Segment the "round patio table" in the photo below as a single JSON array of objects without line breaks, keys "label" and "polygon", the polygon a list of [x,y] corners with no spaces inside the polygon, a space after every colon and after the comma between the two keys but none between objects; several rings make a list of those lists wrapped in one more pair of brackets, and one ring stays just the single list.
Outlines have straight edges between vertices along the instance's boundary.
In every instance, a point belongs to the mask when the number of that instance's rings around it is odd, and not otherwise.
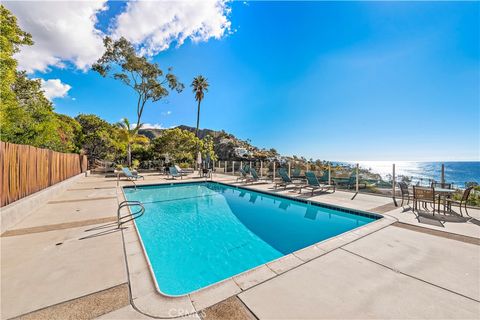
[{"label": "round patio table", "polygon": [[[454,189],[439,188],[435,188],[434,190],[439,196],[439,197],[443,199],[444,212],[445,214],[445,208],[446,198],[456,192],[456,190]],[[438,207],[438,212],[440,212],[440,200],[439,198]]]}]

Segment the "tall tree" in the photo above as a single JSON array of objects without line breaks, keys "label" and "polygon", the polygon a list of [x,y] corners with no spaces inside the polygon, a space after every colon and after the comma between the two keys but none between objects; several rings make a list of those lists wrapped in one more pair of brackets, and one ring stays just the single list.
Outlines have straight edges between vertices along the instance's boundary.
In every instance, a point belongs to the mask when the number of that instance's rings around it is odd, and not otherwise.
[{"label": "tall tree", "polygon": [[190,162],[194,160],[197,149],[201,143],[194,133],[187,130],[183,130],[179,128],[175,128],[171,129],[163,130],[159,136],[152,141],[152,148],[157,155],[162,156],[167,155],[177,162],[185,161]]},{"label": "tall tree", "polygon": [[45,96],[41,88],[40,80],[28,78],[25,71],[17,71],[17,62],[13,56],[20,51],[21,46],[33,44],[31,35],[18,27],[16,17],[2,5],[0,7],[0,117],[1,139],[5,141],[20,144],[27,144],[39,147],[43,147],[62,152],[78,152],[77,136],[80,130],[79,124],[73,119],[67,116],[56,114],[52,104]]},{"label": "tall tree", "polygon": [[141,123],[141,119],[145,105],[149,101],[156,102],[170,94],[168,89],[180,92],[183,90],[184,86],[171,71],[173,70],[169,67],[166,75],[156,63],[149,62],[145,57],[138,55],[130,42],[123,37],[118,40],[114,41],[108,36],[104,40],[105,51],[103,55],[91,68],[103,77],[110,76],[121,81],[135,91],[138,97],[136,109],[137,115],[137,128]]},{"label": "tall tree", "polygon": [[197,121],[195,134],[197,138],[198,136],[199,125],[200,115],[200,109],[201,101],[203,100],[204,96],[204,92],[207,92],[208,90],[209,85],[206,78],[205,79],[202,75],[198,75],[200,76],[195,77],[191,85],[193,89],[193,93],[195,94],[195,100],[198,101],[197,112]]},{"label": "tall tree", "polygon": [[0,87],[0,99],[2,102],[1,114],[0,115],[2,120],[5,113],[7,110],[16,108],[16,101],[12,86],[16,80],[16,74],[17,62],[12,56],[19,51],[22,45],[32,45],[33,43],[31,35],[23,30],[18,26],[16,17],[7,9],[2,5],[0,5]]},{"label": "tall tree", "polygon": [[127,162],[130,167],[132,163],[132,156],[131,158],[132,149],[132,145],[137,143],[143,144],[148,142],[148,138],[142,135],[138,134],[138,131],[142,128],[142,124],[136,126],[136,127],[132,128],[130,122],[127,118],[123,118],[120,122],[116,124],[119,129],[119,137],[122,142],[126,144],[127,148]]},{"label": "tall tree", "polygon": [[87,154],[89,162],[92,164],[97,160],[115,160],[117,154],[121,146],[116,141],[118,135],[116,127],[103,120],[97,116],[92,114],[80,114],[75,119],[81,126],[81,136],[80,140],[83,151]]}]

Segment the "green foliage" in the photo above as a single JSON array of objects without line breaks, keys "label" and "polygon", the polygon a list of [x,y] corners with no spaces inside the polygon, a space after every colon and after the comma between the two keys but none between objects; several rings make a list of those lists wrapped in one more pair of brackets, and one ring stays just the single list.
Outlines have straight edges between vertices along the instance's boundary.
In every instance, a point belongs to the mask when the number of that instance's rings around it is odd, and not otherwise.
[{"label": "green foliage", "polygon": [[199,150],[204,158],[209,155],[212,160],[217,160],[214,149],[213,139],[208,136],[201,140],[196,137],[191,131],[175,128],[162,131],[160,136],[152,140],[152,149],[157,156],[167,155],[176,162],[186,162],[191,163],[195,161],[197,153]]},{"label": "green foliage", "polygon": [[181,92],[185,86],[178,81],[177,77],[171,73],[171,67],[165,75],[156,63],[151,63],[144,57],[137,55],[132,44],[123,37],[115,41],[108,36],[104,40],[105,51],[103,55],[91,68],[103,77],[110,76],[122,82],[133,89],[138,94],[137,107],[137,128],[140,124],[144,108],[147,101],[155,102],[170,94],[167,88]]},{"label": "green foliage", "polygon": [[180,168],[185,169],[189,168],[191,167],[191,163],[186,162],[182,162],[178,164]]},{"label": "green foliage", "polygon": [[114,161],[119,154],[125,154],[125,145],[119,142],[117,128],[93,114],[81,114],[75,118],[81,126],[80,142],[83,150],[87,155],[90,162],[93,163],[95,159]]},{"label": "green foliage", "polygon": [[16,79],[11,88],[15,98],[15,104],[2,104],[2,116],[1,120],[2,140],[14,143],[22,144],[26,144],[38,147],[42,147],[62,152],[78,152],[79,148],[78,142],[76,138],[80,130],[79,124],[73,119],[65,115],[60,115],[55,113],[51,102],[45,98],[44,94],[41,88],[40,80],[36,79],[29,79],[25,72],[16,72]]},{"label": "green foliage", "polygon": [[20,46],[25,45],[32,45],[33,42],[30,34],[21,30],[17,24],[16,17],[9,12],[3,5],[0,5],[0,99],[1,103],[0,112],[0,124],[6,124],[4,118],[9,110],[15,110],[17,103],[12,87],[15,82],[17,77],[16,74],[17,62],[12,56],[19,51]]},{"label": "green foliage", "polygon": [[195,158],[195,152],[197,149],[199,139],[191,132],[186,130],[182,130],[178,128],[163,130],[160,136],[152,140],[152,147],[155,153],[159,155],[166,155],[178,162],[186,161],[191,163]]},{"label": "green foliage", "polygon": [[200,145],[200,149],[203,157],[205,158],[208,156],[211,160],[216,161],[218,160],[214,150],[214,141],[212,137],[207,135],[204,139],[199,141]]},{"label": "green foliage", "polygon": [[199,102],[203,100],[204,96],[204,92],[207,92],[208,90],[209,85],[207,79],[201,75],[197,75],[199,76],[195,77],[191,85],[193,92],[195,95],[195,100]]},{"label": "green foliage", "polygon": [[81,150],[81,143],[80,139],[82,131],[81,125],[74,119],[68,116],[61,114],[55,114],[59,125],[57,130],[59,137],[60,143],[56,151],[65,152],[72,152],[79,153]]},{"label": "green foliage", "polygon": [[140,162],[140,161],[136,159],[132,161],[131,167],[136,170],[137,169],[139,168]]},{"label": "green foliage", "polygon": [[[480,186],[474,186],[473,190],[470,193],[470,195],[467,202],[468,205],[476,206],[480,206]],[[457,192],[453,194],[452,199],[460,201],[462,198],[463,194],[463,190],[459,191],[457,191]]]},{"label": "green foliage", "polygon": [[127,118],[123,118],[121,122],[117,123],[116,125],[118,129],[118,137],[120,142],[126,145],[127,151],[127,164],[130,166],[132,162],[132,147],[139,145],[145,145],[149,143],[149,139],[143,135],[138,134],[138,131],[142,128],[142,124],[139,125],[132,129],[130,122]]},{"label": "green foliage", "polygon": [[0,29],[0,75],[1,79],[0,96],[1,103],[0,108],[0,117],[1,137],[3,141],[21,144],[26,144],[38,147],[42,147],[62,152],[79,152],[79,147],[77,136],[80,130],[79,124],[73,119],[65,115],[55,114],[52,103],[45,97],[39,79],[29,79],[24,71],[16,71],[17,62],[12,55],[20,50],[20,46],[33,44],[31,35],[23,31],[18,27],[16,19],[4,6],[0,5],[1,24]]}]

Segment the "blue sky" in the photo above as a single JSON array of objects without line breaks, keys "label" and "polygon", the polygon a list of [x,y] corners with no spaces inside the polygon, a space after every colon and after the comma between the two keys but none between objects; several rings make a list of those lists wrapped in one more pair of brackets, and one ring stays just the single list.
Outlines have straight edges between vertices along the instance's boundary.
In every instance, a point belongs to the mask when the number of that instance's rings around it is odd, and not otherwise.
[{"label": "blue sky", "polygon": [[[188,39],[180,46],[173,45],[152,57],[162,68],[172,67],[187,89],[181,94],[172,93],[165,101],[147,105],[142,122],[168,127],[182,124],[194,126],[196,121],[196,102],[189,86],[194,76],[201,74],[208,78],[211,87],[202,104],[201,127],[228,131],[261,147],[275,147],[280,153],[331,160],[480,160],[480,73],[479,30],[480,2],[360,2],[235,2],[228,4],[232,11],[228,14],[232,32],[218,39],[211,38],[206,41],[194,42]],[[119,82],[71,67],[61,68],[53,66],[48,72],[35,72],[33,76],[48,79],[58,79],[71,86],[67,97],[54,99],[56,111],[73,116],[82,113],[94,113],[111,122],[127,117],[135,121],[135,94]],[[106,33],[114,17],[125,9],[125,3],[117,2],[98,15],[97,27]]]}]

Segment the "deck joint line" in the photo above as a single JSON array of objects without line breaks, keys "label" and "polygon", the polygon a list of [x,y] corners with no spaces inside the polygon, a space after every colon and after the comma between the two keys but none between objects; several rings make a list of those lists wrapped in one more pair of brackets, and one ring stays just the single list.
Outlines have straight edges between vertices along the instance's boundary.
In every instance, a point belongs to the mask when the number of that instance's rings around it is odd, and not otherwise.
[{"label": "deck joint line", "polygon": [[373,263],[390,270],[396,273],[398,273],[408,277],[422,282],[426,284],[430,285],[457,295],[473,301],[480,303],[480,300],[473,298],[463,294],[441,286],[422,279],[393,268],[378,262],[365,257],[361,255],[344,248],[345,247],[342,247],[338,249],[340,249],[346,252]]},{"label": "deck joint line", "polygon": [[57,200],[52,200],[47,202],[47,204],[54,204],[67,203],[76,202],[91,201],[106,200],[115,199],[117,198],[116,194],[115,196],[111,195],[113,196],[98,197],[94,198],[83,198],[75,199]]},{"label": "deck joint line", "polygon": [[102,218],[84,220],[55,224],[38,226],[16,229],[8,230],[1,234],[1,237],[7,237],[25,235],[53,231],[75,228],[92,225],[116,221],[116,217],[106,217]]},{"label": "deck joint line", "polygon": [[447,231],[443,231],[429,228],[421,226],[413,225],[398,221],[394,223],[393,222],[392,226],[413,231],[443,238],[462,242],[480,246],[480,239],[478,238],[468,236],[449,232]]},{"label": "deck joint line", "polygon": [[236,296],[235,296],[248,311],[258,320],[260,319],[247,305],[237,294]]}]

